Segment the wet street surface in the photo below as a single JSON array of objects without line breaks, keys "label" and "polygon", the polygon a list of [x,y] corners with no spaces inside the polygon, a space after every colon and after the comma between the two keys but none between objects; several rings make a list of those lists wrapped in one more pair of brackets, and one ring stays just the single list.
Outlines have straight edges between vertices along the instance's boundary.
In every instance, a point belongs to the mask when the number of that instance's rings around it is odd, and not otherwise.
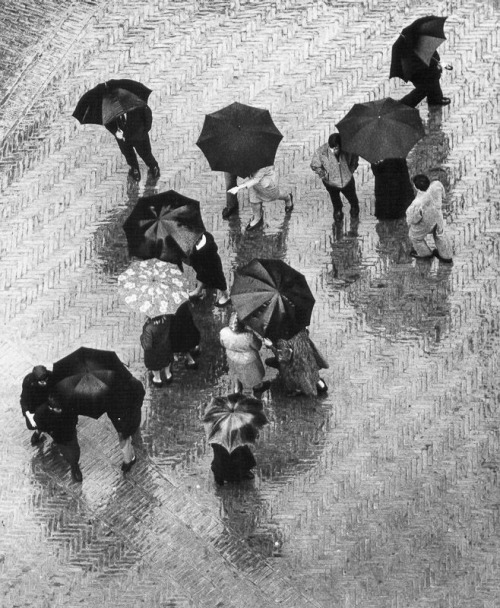
[{"label": "wet street surface", "polygon": [[[0,7],[0,22],[7,27],[0,106],[0,287],[2,291],[0,471],[0,607],[244,608],[497,608],[500,604],[500,299],[500,88],[500,9],[495,1],[337,0],[178,1],[174,0],[68,1],[61,3],[22,2],[19,11],[28,16],[17,23],[7,8]],[[117,276],[130,265],[122,224],[139,197],[172,188],[200,201],[205,225],[217,242],[229,284],[236,268],[256,257],[281,258],[305,275],[316,299],[310,334],[331,365],[323,374],[330,389],[326,397],[289,399],[276,381],[263,397],[269,423],[255,446],[256,480],[217,488],[210,471],[211,454],[199,415],[212,396],[228,393],[231,384],[218,336],[231,311],[215,309],[213,296],[196,305],[195,317],[202,334],[200,367],[196,372],[174,363],[174,383],[161,389],[150,386],[139,341],[144,317],[130,312],[117,293]],[[309,166],[312,155],[354,103],[385,97],[401,98],[412,86],[388,78],[392,44],[402,28],[416,18],[430,13],[449,16],[441,57],[455,69],[443,75],[442,86],[452,105],[441,109],[419,105],[427,134],[409,155],[410,174],[424,172],[446,183],[445,217],[455,253],[453,266],[411,259],[406,222],[375,220],[372,171],[363,159],[356,174],[361,219],[334,224],[329,195]],[[135,440],[138,464],[124,477],[116,434],[106,415],[98,420],[81,417],[78,427],[83,484],[75,484],[50,439],[33,448],[18,404],[22,378],[38,363],[47,366],[82,345],[115,351],[147,388],[141,427]],[[293,189],[296,209],[286,217],[282,200],[265,205],[265,229],[244,234],[251,212],[247,194],[240,193],[240,213],[223,222],[224,175],[212,172],[196,143],[205,115],[235,101],[268,109],[284,137],[275,160],[282,186]],[[119,77],[137,79],[152,88],[152,146],[162,172],[157,185],[145,178],[138,184],[127,182],[127,167],[111,134],[96,126],[82,126],[70,116],[81,94],[99,82]],[[194,288],[193,270],[185,269]]]}]

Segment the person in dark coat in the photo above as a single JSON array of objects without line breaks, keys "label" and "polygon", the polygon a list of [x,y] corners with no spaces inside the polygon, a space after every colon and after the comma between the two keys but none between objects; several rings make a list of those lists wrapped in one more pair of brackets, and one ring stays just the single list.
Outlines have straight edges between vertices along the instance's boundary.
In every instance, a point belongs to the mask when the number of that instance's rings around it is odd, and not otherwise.
[{"label": "person in dark coat", "polygon": [[129,175],[134,181],[140,181],[141,177],[136,151],[149,168],[149,174],[153,179],[157,179],[161,176],[158,164],[152,153],[149,133],[152,123],[152,112],[148,105],[130,111],[120,116],[104,126],[116,137],[118,145],[130,168]]},{"label": "person in dark coat", "polygon": [[78,415],[70,408],[62,408],[53,396],[49,395],[48,400],[37,408],[34,415],[34,420],[38,429],[49,434],[63,457],[70,464],[72,477],[75,482],[82,482],[82,475],[79,464],[80,456],[80,447],[78,441],[76,427],[78,423]]},{"label": "person in dark coat", "polygon": [[27,428],[34,431],[31,438],[31,444],[35,445],[43,440],[44,438],[40,430],[36,428],[33,417],[38,407],[47,401],[49,395],[51,390],[51,382],[52,372],[48,371],[45,366],[39,365],[33,368],[32,372],[25,376],[22,383],[22,390],[20,398],[20,403],[23,415],[25,418]]},{"label": "person in dark coat", "polygon": [[166,384],[170,384],[173,380],[172,369],[173,357],[174,353],[183,353],[185,358],[185,366],[189,369],[196,369],[198,365],[194,358],[200,351],[200,333],[194,322],[191,311],[189,301],[180,305],[175,314],[161,315],[147,320],[144,326],[140,340],[144,351],[144,361],[146,368],[152,372],[152,385],[159,387],[163,386],[161,375],[163,369]]},{"label": "person in dark coat", "polygon": [[230,453],[224,446],[212,442],[212,446],[214,457],[211,466],[215,482],[219,485],[223,485],[225,481],[232,482],[239,482],[245,480],[250,480],[254,478],[254,474],[250,470],[257,465],[254,456],[248,445],[238,447]]},{"label": "person in dark coat", "polygon": [[414,192],[410,177],[406,159],[402,158],[390,158],[371,165],[372,171],[375,177],[375,217],[380,220],[399,219],[405,217],[406,210],[411,203],[414,197]]},{"label": "person in dark coat", "polygon": [[132,444],[132,437],[139,428],[141,421],[141,410],[145,394],[145,390],[143,384],[137,379],[131,375],[128,381],[121,382],[114,388],[112,396],[107,406],[107,414],[118,434],[120,448],[123,454],[123,462],[121,468],[124,473],[128,472],[136,462],[136,456],[134,448]]},{"label": "person in dark coat", "polygon": [[221,291],[221,296],[218,300],[215,305],[219,307],[224,307],[229,305],[231,300],[229,295],[227,283],[223,272],[222,263],[218,251],[217,245],[212,234],[205,232],[200,239],[193,252],[185,262],[194,269],[198,283],[197,287],[189,294],[190,300],[195,300],[202,299],[205,288],[213,289],[217,289]]}]

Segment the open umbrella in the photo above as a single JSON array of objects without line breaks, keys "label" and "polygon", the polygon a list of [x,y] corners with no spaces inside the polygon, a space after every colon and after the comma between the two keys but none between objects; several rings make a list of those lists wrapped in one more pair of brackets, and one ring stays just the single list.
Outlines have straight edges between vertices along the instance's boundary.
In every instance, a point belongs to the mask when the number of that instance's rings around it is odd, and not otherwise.
[{"label": "open umbrella", "polygon": [[113,388],[128,380],[132,375],[120,360],[115,352],[84,347],[80,347],[76,351],[54,363],[52,379],[54,394],[63,407],[72,408],[77,414],[98,418],[106,411],[106,403],[113,393]]},{"label": "open umbrella", "polygon": [[128,242],[129,254],[143,259],[147,259],[155,257],[163,261],[177,264],[190,255],[205,230],[201,215],[199,202],[182,195],[173,190],[170,190],[156,195],[140,198],[123,226]]},{"label": "open umbrella", "polygon": [[273,121],[268,110],[257,108],[236,102],[211,114],[206,115],[201,133],[196,144],[203,152],[212,170],[217,171],[224,171],[241,177],[245,177],[263,167],[273,165],[278,146],[283,137]]},{"label": "open umbrella", "polygon": [[152,91],[140,82],[128,79],[111,80],[99,84],[85,93],[79,101],[72,115],[82,124],[93,124],[104,125],[120,115],[136,108],[145,106]]},{"label": "open umbrella", "polygon": [[129,268],[118,277],[119,292],[128,306],[135,311],[143,313],[151,318],[165,314],[174,313],[182,302],[188,299],[187,282],[182,272],[174,266],[155,259],[144,261],[134,261]]},{"label": "open umbrella", "polygon": [[255,442],[258,432],[268,421],[264,413],[263,403],[259,400],[238,393],[222,397],[214,397],[205,410],[203,421],[209,443],[216,443],[225,447],[230,453],[240,446]]},{"label": "open umbrella", "polygon": [[418,110],[390,98],[385,98],[370,102],[355,104],[344,118],[336,125],[342,138],[342,147],[345,151],[359,155],[372,163],[389,158],[405,158],[417,141],[424,137],[425,133],[424,127]]},{"label": "open umbrella", "polygon": [[429,66],[437,49],[446,39],[444,32],[444,24],[447,18],[430,15],[418,19],[404,29],[392,47],[392,53],[390,77],[399,77],[408,82],[416,71]]},{"label": "open umbrella", "polygon": [[236,271],[231,293],[231,298],[240,320],[260,335],[267,337],[273,341],[280,338],[288,339],[310,324],[311,315],[315,300],[304,276],[281,260],[271,259],[254,259],[248,264]]}]

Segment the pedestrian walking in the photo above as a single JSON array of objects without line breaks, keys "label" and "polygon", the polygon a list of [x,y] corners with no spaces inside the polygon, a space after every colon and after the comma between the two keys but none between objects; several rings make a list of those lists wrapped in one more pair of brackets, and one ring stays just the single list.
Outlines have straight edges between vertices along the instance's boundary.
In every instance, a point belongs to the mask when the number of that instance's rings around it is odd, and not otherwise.
[{"label": "pedestrian walking", "polygon": [[234,393],[241,393],[246,390],[252,390],[255,397],[260,398],[263,392],[269,388],[271,382],[263,382],[265,374],[265,369],[259,352],[262,344],[253,332],[247,329],[238,318],[237,313],[233,313],[230,318],[228,326],[221,329],[220,334],[220,340],[225,349],[230,373],[234,383]]},{"label": "pedestrian walking", "polygon": [[226,206],[222,212],[222,218],[225,220],[229,219],[230,216],[239,211],[239,205],[237,195],[231,192],[232,188],[237,187],[237,175],[228,172],[224,172],[225,183],[226,187]]},{"label": "pedestrian walking", "polygon": [[[416,258],[427,259],[435,255],[441,261],[445,263],[452,263],[452,244],[444,229],[444,220],[442,210],[442,203],[445,192],[444,188],[439,180],[430,181],[426,175],[420,174],[413,177],[413,183],[417,191],[416,197],[405,213],[409,227],[409,235],[413,248],[411,255]],[[431,250],[425,239],[431,233],[434,239],[435,249]]]},{"label": "pedestrian walking", "polygon": [[149,135],[152,123],[152,112],[148,105],[128,111],[115,119],[105,125],[105,126],[115,137],[119,147],[127,162],[130,168],[129,175],[134,181],[140,181],[141,177],[137,156],[137,153],[148,167],[150,177],[157,180],[160,176],[160,172],[158,163],[152,153],[151,145]]},{"label": "pedestrian walking", "polygon": [[406,159],[402,158],[389,158],[370,165],[375,178],[375,215],[378,220],[390,220],[399,219],[405,217],[406,210],[413,200],[414,192],[410,177]]},{"label": "pedestrian walking", "polygon": [[50,394],[47,401],[37,408],[34,415],[34,420],[39,431],[48,433],[52,438],[56,446],[63,457],[71,467],[71,474],[74,481],[81,483],[83,478],[79,464],[80,456],[80,447],[78,441],[76,428],[78,423],[78,416],[72,408],[63,408],[59,402]]},{"label": "pedestrian walking", "polygon": [[256,460],[251,450],[247,445],[241,446],[230,452],[223,446],[213,442],[211,445],[214,457],[211,464],[211,468],[217,485],[224,485],[224,481],[233,482],[238,482],[254,479],[254,474],[251,470],[256,466]]},{"label": "pedestrian walking", "polygon": [[312,170],[322,179],[324,185],[330,196],[334,211],[334,220],[340,222],[344,218],[341,194],[345,196],[350,205],[350,217],[359,218],[359,202],[356,191],[354,173],[358,166],[359,159],[357,155],[348,153],[342,150],[340,134],[334,133],[329,136],[328,142],[320,146],[314,154],[310,165]]},{"label": "pedestrian walking", "polygon": [[184,355],[185,365],[188,369],[196,369],[198,365],[194,358],[200,351],[200,333],[194,322],[190,308],[189,302],[184,302],[178,309],[175,314],[160,315],[153,318],[148,318],[144,325],[140,340],[142,346],[144,350],[144,362],[147,369],[151,371],[153,386],[159,387],[170,384],[173,380],[172,365],[175,353],[180,353]]},{"label": "pedestrian walking", "polygon": [[252,218],[246,227],[246,231],[252,231],[263,225],[263,203],[275,200],[281,200],[285,201],[285,212],[290,213],[293,209],[294,205],[292,192],[286,193],[280,190],[274,165],[270,165],[259,169],[253,173],[240,184],[228,190],[229,193],[235,194],[242,189],[249,189],[249,199],[252,209]]},{"label": "pedestrian walking", "polygon": [[[451,99],[444,96],[441,86],[440,81],[443,70],[437,50],[433,55],[428,66],[414,53],[407,54],[407,60],[411,66],[412,75],[409,78],[415,88],[409,93],[400,99],[400,102],[412,107],[416,107],[420,102],[426,98],[429,106],[445,106],[451,104]],[[447,63],[445,69],[453,69]]]},{"label": "pedestrian walking", "polygon": [[34,420],[34,415],[38,407],[39,407],[47,401],[52,387],[51,382],[52,372],[48,371],[46,367],[42,365],[36,365],[33,370],[23,378],[20,402],[22,412],[25,419],[27,428],[34,431],[31,437],[31,444],[35,445],[44,440],[41,430],[37,429]]},{"label": "pedestrian walking", "polygon": [[108,416],[118,434],[119,445],[123,455],[123,459],[121,470],[125,473],[129,472],[136,461],[136,454],[132,442],[132,437],[139,428],[141,421],[141,410],[145,394],[145,390],[143,384],[137,379],[131,376],[127,382],[121,382],[115,389],[106,410]]},{"label": "pedestrian walking", "polygon": [[221,297],[216,301],[215,305],[220,308],[228,306],[231,302],[227,284],[224,274],[220,257],[218,253],[218,247],[212,234],[206,231],[199,240],[190,256],[184,261],[194,269],[198,283],[195,289],[188,295],[192,301],[203,299],[205,289],[218,289],[221,293]]},{"label": "pedestrian walking", "polygon": [[310,338],[307,329],[303,329],[289,339],[278,339],[275,344],[268,339],[264,339],[264,344],[272,350],[275,356],[266,360],[266,364],[279,369],[279,375],[285,387],[288,396],[297,396],[303,394],[309,396],[315,396],[327,392],[328,388],[325,382],[319,375],[319,369],[327,369],[329,365]]}]

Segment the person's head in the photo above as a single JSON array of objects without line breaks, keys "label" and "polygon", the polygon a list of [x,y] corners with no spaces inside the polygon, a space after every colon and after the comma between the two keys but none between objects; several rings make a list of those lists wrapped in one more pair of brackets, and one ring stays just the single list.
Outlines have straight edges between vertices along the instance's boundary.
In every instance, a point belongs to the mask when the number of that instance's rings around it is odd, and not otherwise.
[{"label": "person's head", "polygon": [[244,331],[244,327],[240,320],[239,320],[238,316],[236,312],[233,312],[229,320],[229,324],[228,325],[230,329],[234,332],[239,333],[243,331]]},{"label": "person's head", "polygon": [[429,188],[430,184],[430,180],[429,179],[426,175],[422,174],[418,174],[412,178],[413,183],[416,189],[420,191],[425,191]]},{"label": "person's head", "polygon": [[42,386],[46,386],[49,377],[49,373],[47,369],[42,365],[38,365],[33,368],[32,373],[34,378],[38,385]]},{"label": "person's head", "polygon": [[62,407],[61,405],[54,396],[55,395],[49,395],[48,399],[47,400],[49,409],[54,412],[59,414],[62,413]]},{"label": "person's head", "polygon": [[340,134],[336,133],[334,133],[329,136],[328,143],[330,149],[336,153],[340,152],[341,146],[341,138]]}]

